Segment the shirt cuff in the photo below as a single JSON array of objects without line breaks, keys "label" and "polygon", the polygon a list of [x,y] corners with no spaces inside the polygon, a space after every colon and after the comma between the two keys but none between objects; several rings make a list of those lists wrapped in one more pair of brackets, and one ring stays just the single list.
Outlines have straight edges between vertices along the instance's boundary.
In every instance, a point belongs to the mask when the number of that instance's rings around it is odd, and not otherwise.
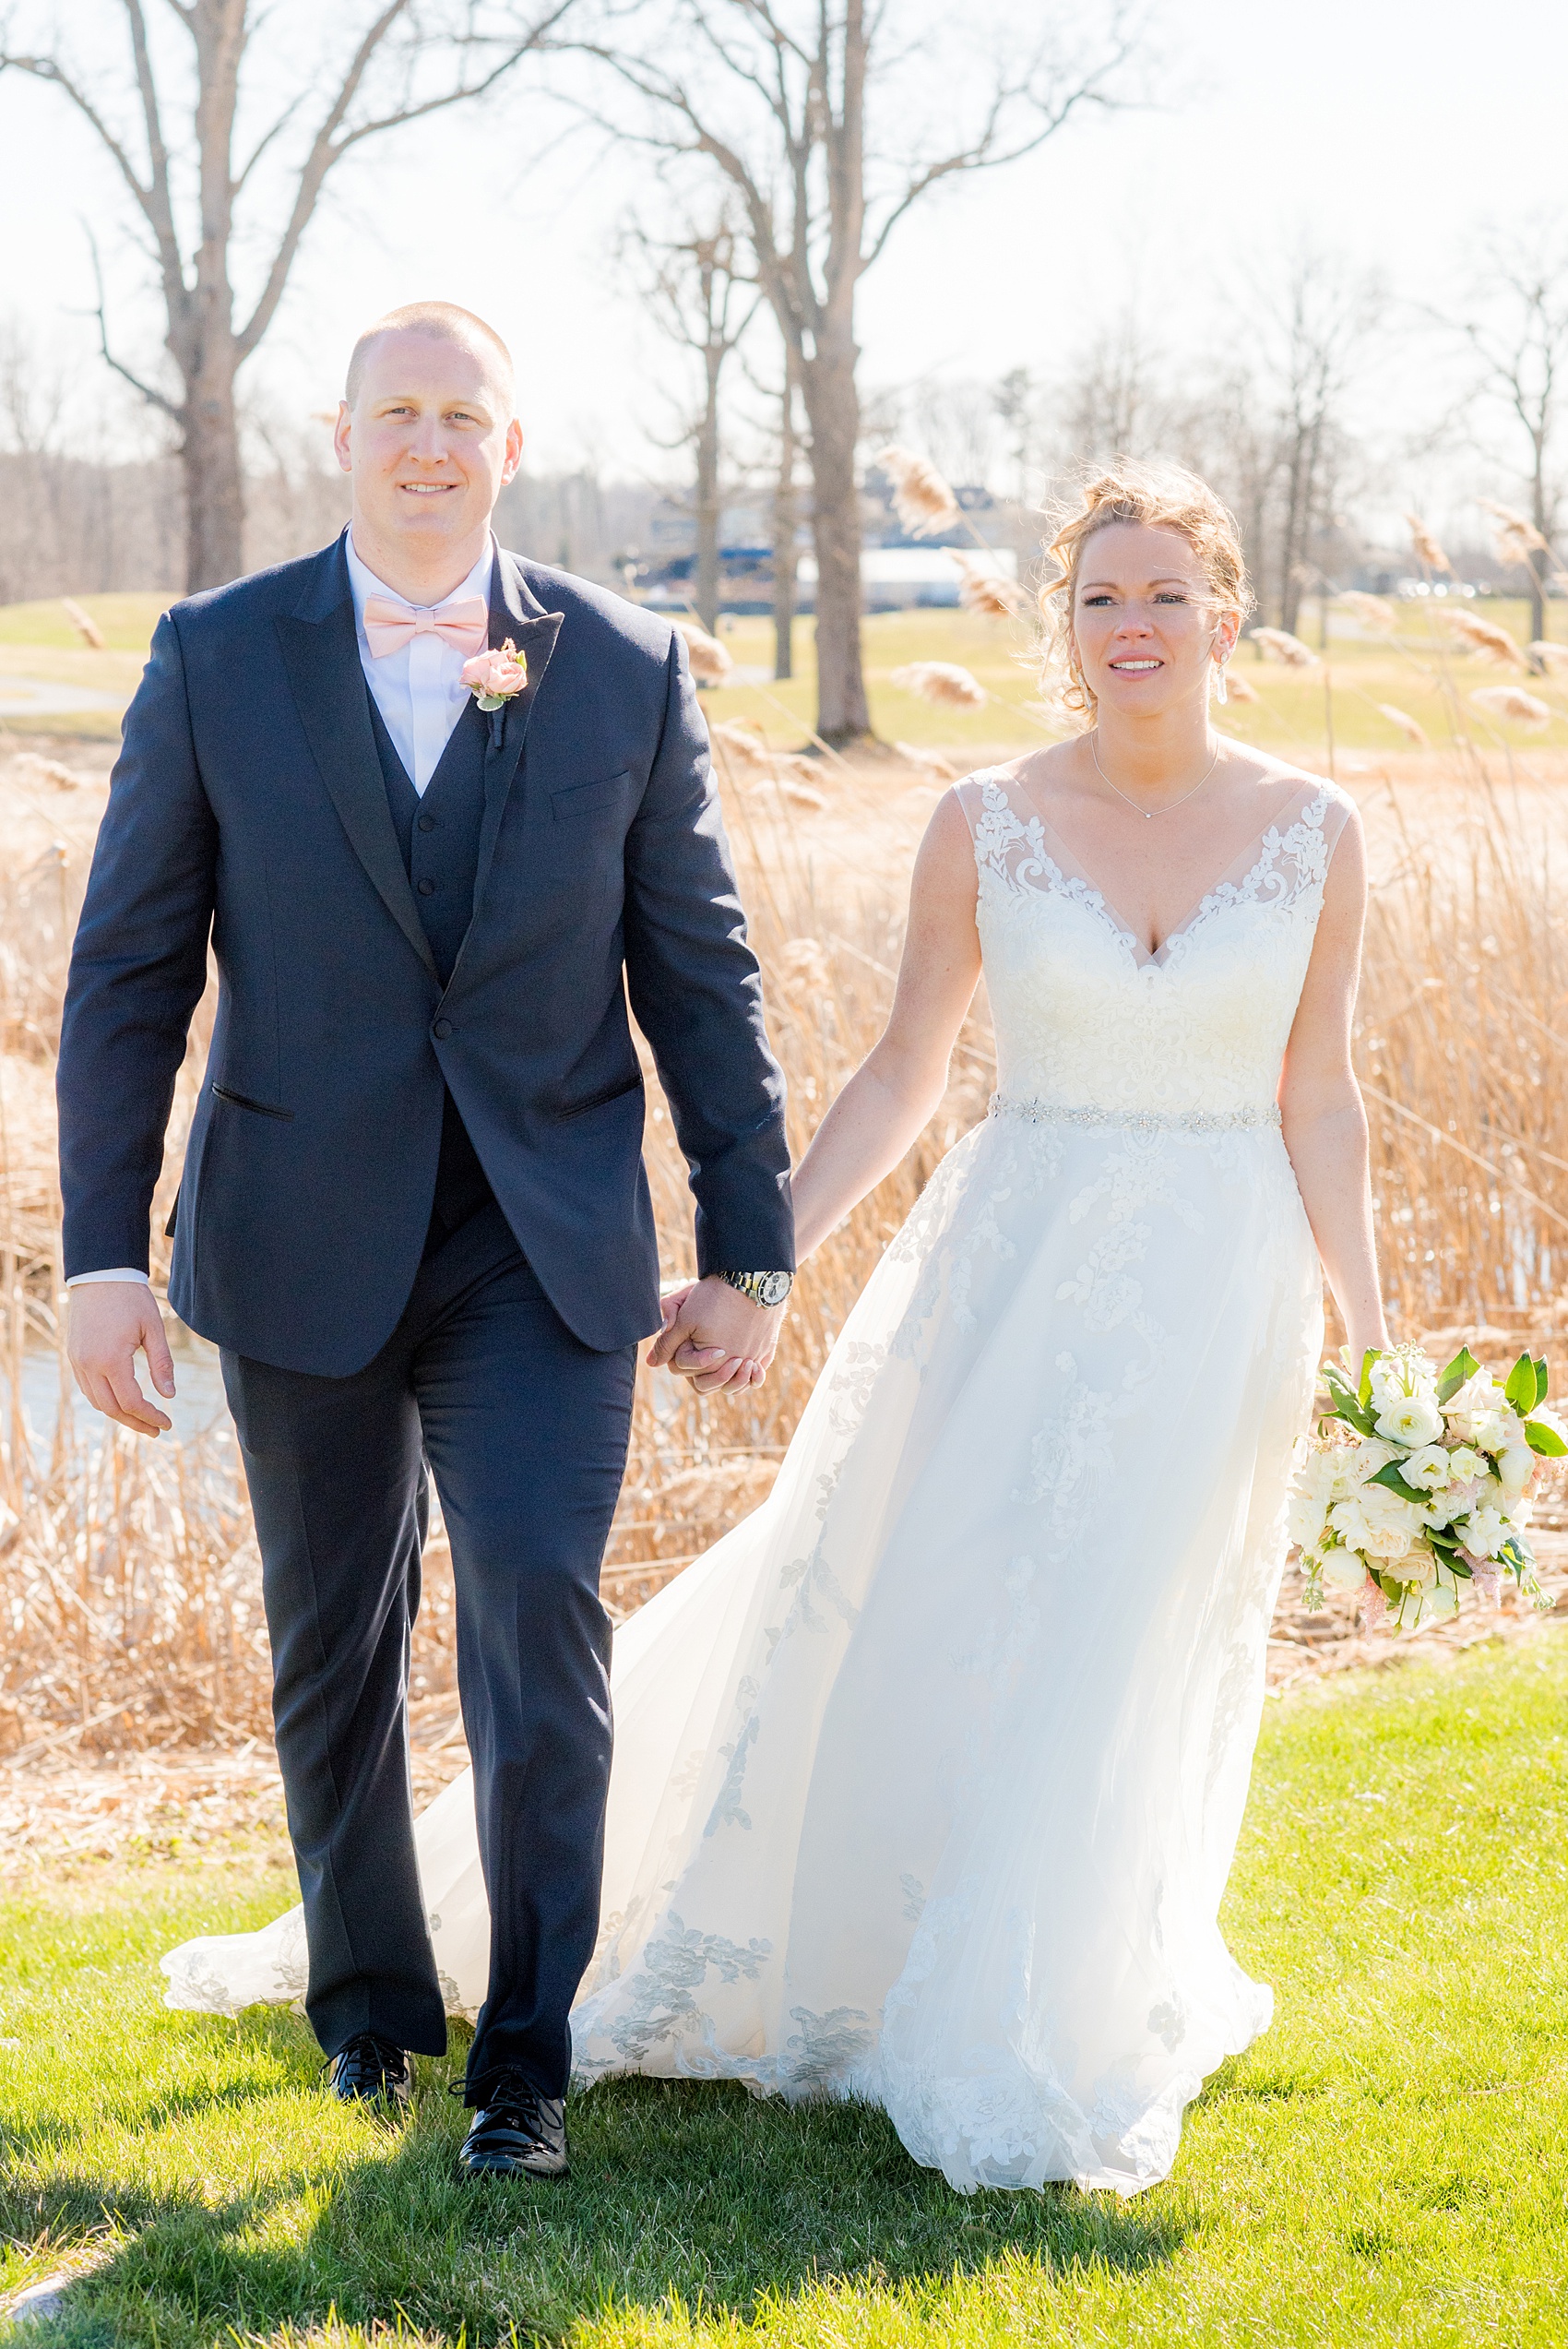
[{"label": "shirt cuff", "polygon": [[69,1277],[64,1285],[69,1290],[83,1285],[103,1282],[135,1282],[150,1286],[149,1276],[139,1270],[128,1268],[119,1268],[91,1271]]}]

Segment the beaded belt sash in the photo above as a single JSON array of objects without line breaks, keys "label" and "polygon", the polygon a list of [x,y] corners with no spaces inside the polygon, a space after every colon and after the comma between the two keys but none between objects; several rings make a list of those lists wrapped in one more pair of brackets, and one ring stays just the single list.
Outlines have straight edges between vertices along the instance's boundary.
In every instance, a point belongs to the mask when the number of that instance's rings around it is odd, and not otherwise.
[{"label": "beaded belt sash", "polygon": [[1245,1128],[1278,1127],[1282,1121],[1277,1104],[1255,1105],[1227,1111],[1149,1111],[1095,1106],[1059,1105],[1034,1099],[1024,1099],[995,1092],[989,1098],[988,1115],[1016,1118],[1030,1123],[1062,1123],[1087,1127],[1117,1126],[1142,1131],[1206,1134]]}]

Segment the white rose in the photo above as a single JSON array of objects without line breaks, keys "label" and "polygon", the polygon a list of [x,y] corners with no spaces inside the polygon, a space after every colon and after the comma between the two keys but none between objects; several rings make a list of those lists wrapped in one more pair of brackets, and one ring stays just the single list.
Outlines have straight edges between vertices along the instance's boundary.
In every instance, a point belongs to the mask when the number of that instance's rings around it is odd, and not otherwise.
[{"label": "white rose", "polygon": [[1397,1447],[1373,1439],[1361,1439],[1351,1446],[1338,1449],[1327,1455],[1336,1469],[1330,1496],[1336,1502],[1351,1498],[1389,1461],[1398,1457]]},{"label": "white rose", "polygon": [[1425,1397],[1412,1397],[1390,1402],[1375,1422],[1377,1434],[1392,1442],[1415,1448],[1430,1447],[1443,1433],[1443,1421],[1435,1401]]},{"label": "white rose", "polygon": [[1412,1626],[1440,1622],[1456,1616],[1458,1612],[1458,1597],[1456,1590],[1445,1581],[1423,1588],[1420,1603],[1420,1611]]},{"label": "white rose", "polygon": [[1401,1557],[1420,1537],[1422,1529],[1422,1512],[1383,1487],[1367,1485],[1352,1498],[1337,1505],[1329,1512],[1331,1523],[1348,1545],[1383,1561]]},{"label": "white rose", "polygon": [[1505,1448],[1513,1432],[1509,1424],[1513,1417],[1513,1413],[1499,1410],[1472,1413],[1469,1422],[1469,1435],[1474,1445],[1485,1453],[1494,1454]]},{"label": "white rose", "polygon": [[1494,1508],[1481,1507],[1473,1511],[1466,1524],[1463,1536],[1466,1548],[1479,1556],[1495,1559],[1507,1539],[1510,1529],[1502,1512]]},{"label": "white rose", "polygon": [[1353,1550],[1336,1546],[1327,1552],[1321,1563],[1321,1578],[1326,1583],[1347,1590],[1359,1591],[1365,1585],[1367,1570],[1362,1557]]},{"label": "white rose", "polygon": [[1515,1442],[1506,1445],[1497,1459],[1497,1475],[1504,1496],[1510,1503],[1516,1503],[1534,1473],[1536,1456],[1526,1442]]},{"label": "white rose", "polygon": [[1327,1513],[1327,1496],[1303,1491],[1299,1485],[1292,1488],[1288,1499],[1287,1522],[1289,1541],[1304,1552],[1315,1549],[1324,1531]]},{"label": "white rose", "polygon": [[1438,1441],[1417,1449],[1403,1464],[1401,1473],[1408,1484],[1430,1490],[1445,1486],[1450,1481],[1452,1454]]},{"label": "white rose", "polygon": [[1470,1445],[1460,1445],[1449,1452],[1449,1482],[1454,1485],[1469,1484],[1484,1473],[1485,1463],[1477,1450]]},{"label": "white rose", "polygon": [[1436,1580],[1437,1562],[1435,1556],[1430,1549],[1420,1545],[1388,1562],[1383,1570],[1408,1587],[1426,1589],[1431,1586]]}]

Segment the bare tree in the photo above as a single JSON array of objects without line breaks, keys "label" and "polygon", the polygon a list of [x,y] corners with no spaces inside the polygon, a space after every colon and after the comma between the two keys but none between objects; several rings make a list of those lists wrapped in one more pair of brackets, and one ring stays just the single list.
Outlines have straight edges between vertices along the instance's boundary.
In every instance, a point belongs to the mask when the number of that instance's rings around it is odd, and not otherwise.
[{"label": "bare tree", "polygon": [[1560,529],[1566,488],[1558,443],[1568,414],[1568,241],[1553,229],[1493,239],[1474,293],[1472,313],[1456,328],[1474,362],[1476,392],[1524,431],[1528,463],[1520,469],[1528,486],[1529,520],[1541,546],[1519,554],[1527,573],[1533,638],[1546,635],[1545,578],[1550,568],[1550,548]]},{"label": "bare tree", "polygon": [[[859,287],[911,208],[943,185],[1031,153],[1085,108],[1111,104],[1116,76],[1134,47],[1128,9],[1118,1],[1087,40],[1075,36],[1080,9],[1052,5],[1049,30],[1022,37],[1016,11],[992,18],[1000,65],[980,68],[987,27],[943,18],[944,49],[899,47],[885,0],[631,0],[584,49],[644,104],[637,118],[616,125],[667,156],[693,158],[728,181],[741,202],[761,285],[795,361],[809,430],[817,570],[818,734],[839,745],[870,731],[861,653],[861,526],[856,469],[860,427],[855,304]],[[939,93],[932,130],[909,69],[917,54],[926,90]]]},{"label": "bare tree", "polygon": [[[243,486],[235,379],[270,327],[328,174],[344,156],[371,139],[491,89],[557,26],[574,0],[542,0],[539,18],[519,27],[515,12],[489,0],[373,0],[316,14],[336,38],[333,62],[282,57],[281,29],[253,65],[254,39],[272,12],[259,0],[165,0],[190,49],[184,58],[152,30],[144,0],[118,0],[127,50],[123,71],[96,73],[79,61],[55,18],[35,44],[17,29],[23,11],[12,10],[0,26],[0,68],[26,74],[61,93],[99,140],[124,182],[163,304],[169,388],[145,378],[113,350],[100,279],[99,317],[104,360],[178,429],[186,490],[188,589],[209,587],[237,576],[243,562]],[[233,264],[244,230],[236,214],[258,168],[282,227],[268,236],[249,315],[236,322]],[[294,91],[254,134],[243,160],[236,154],[251,82],[272,91],[287,78]]]},{"label": "bare tree", "polygon": [[635,220],[624,232],[623,251],[632,257],[636,282],[651,316],[668,339],[697,359],[700,396],[675,445],[689,446],[695,459],[694,507],[696,545],[695,607],[704,628],[717,628],[719,599],[720,528],[722,501],[720,389],[725,364],[752,323],[758,299],[731,221],[722,216],[704,228],[688,221],[672,238],[657,239]]},{"label": "bare tree", "polygon": [[772,576],[776,681],[793,677],[792,645],[797,597],[797,532],[799,518],[797,467],[799,442],[797,411],[799,390],[794,349],[786,341],[783,353],[783,380],[778,394],[778,448],[772,511]]}]

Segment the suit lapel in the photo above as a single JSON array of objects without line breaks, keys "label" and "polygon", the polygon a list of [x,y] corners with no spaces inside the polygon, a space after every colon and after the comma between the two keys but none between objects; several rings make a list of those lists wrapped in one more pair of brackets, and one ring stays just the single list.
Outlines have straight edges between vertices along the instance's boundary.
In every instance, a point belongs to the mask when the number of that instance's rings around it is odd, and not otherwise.
[{"label": "suit lapel", "polygon": [[418,914],[396,835],[369,713],[369,696],[361,659],[346,561],[341,540],[321,555],[318,574],[294,613],[279,616],[275,623],[292,693],[314,758],[350,843],[386,906],[433,978],[437,977],[434,958]]},{"label": "suit lapel", "polygon": [[497,547],[493,578],[489,638],[493,647],[509,638],[527,662],[528,685],[496,717],[503,720],[498,745],[493,724],[489,730],[484,769],[485,805],[475,884],[474,918],[477,922],[501,824],[519,765],[529,721],[558,638],[564,614],[546,612],[532,593],[515,557]]}]

